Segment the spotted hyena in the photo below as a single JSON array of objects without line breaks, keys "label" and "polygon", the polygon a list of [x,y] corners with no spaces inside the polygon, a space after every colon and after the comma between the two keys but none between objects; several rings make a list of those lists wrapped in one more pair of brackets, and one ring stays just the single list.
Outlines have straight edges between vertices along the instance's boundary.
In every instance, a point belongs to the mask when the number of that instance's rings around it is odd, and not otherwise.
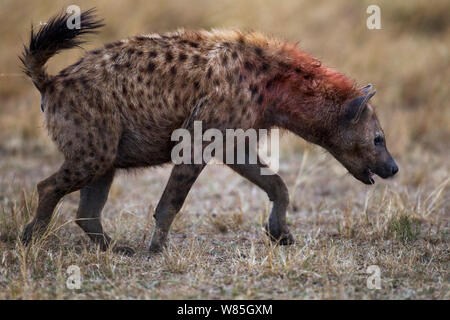
[{"label": "spotted hyena", "polygon": [[[235,30],[192,31],[180,30],[171,33],[142,35],[109,44],[87,53],[77,62],[53,76],[46,73],[44,66],[47,60],[59,51],[77,46],[82,43],[79,36],[92,33],[102,25],[90,10],[81,14],[81,29],[71,29],[67,27],[68,14],[62,14],[53,18],[36,33],[32,32],[30,41],[21,58],[25,71],[42,95],[41,104],[48,132],[66,159],[58,171],[37,185],[39,201],[34,219],[25,227],[22,240],[28,244],[34,232],[44,230],[51,218],[56,205],[64,195],[81,189],[80,203],[77,214],[77,223],[102,250],[108,248],[111,239],[103,230],[100,217],[116,170],[160,165],[171,161],[171,132],[183,127],[200,101],[204,103],[196,113],[196,119],[202,121],[204,129],[213,128],[269,129],[275,127],[288,130],[310,142],[322,146],[347,168],[354,177],[366,184],[374,184],[373,173],[387,179],[399,170],[386,148],[383,132],[369,100],[375,92],[370,85],[361,89],[343,75],[321,65],[319,61],[303,52],[294,44],[270,38],[255,32],[245,33]],[[164,246],[171,223],[183,204],[190,189],[206,164],[175,164],[154,216],[156,223],[150,249],[157,252]],[[265,229],[271,238],[281,244],[292,244],[294,240],[286,225],[286,209],[288,205],[288,189],[279,175],[261,175],[262,161],[252,164],[248,162],[241,164],[228,164],[232,169],[264,190],[274,205]],[[131,249],[117,247],[113,250],[129,253]]]}]

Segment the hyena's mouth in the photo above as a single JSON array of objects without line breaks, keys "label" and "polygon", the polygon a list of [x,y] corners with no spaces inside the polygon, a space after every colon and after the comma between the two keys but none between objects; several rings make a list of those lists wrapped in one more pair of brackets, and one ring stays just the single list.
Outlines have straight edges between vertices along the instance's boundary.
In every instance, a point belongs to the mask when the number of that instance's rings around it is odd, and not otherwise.
[{"label": "hyena's mouth", "polygon": [[375,180],[374,179],[375,173],[369,168],[367,168],[366,171],[366,175],[369,183],[367,184],[375,184]]}]

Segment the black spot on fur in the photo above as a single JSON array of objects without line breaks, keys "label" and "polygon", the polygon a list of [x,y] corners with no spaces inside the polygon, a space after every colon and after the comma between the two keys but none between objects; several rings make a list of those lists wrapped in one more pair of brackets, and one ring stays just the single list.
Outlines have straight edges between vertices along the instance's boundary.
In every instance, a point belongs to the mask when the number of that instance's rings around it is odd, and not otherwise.
[{"label": "black spot on fur", "polygon": [[109,48],[118,47],[122,45],[123,44],[122,41],[118,40],[120,41],[116,41],[107,45],[108,47]]},{"label": "black spot on fur", "polygon": [[258,93],[258,89],[257,85],[253,84],[250,84],[249,88],[251,92],[251,98],[253,99],[254,96]]},{"label": "black spot on fur", "polygon": [[179,61],[183,62],[184,61],[187,59],[187,55],[183,53],[180,53],[179,57]]},{"label": "black spot on fur", "polygon": [[263,63],[261,67],[261,72],[266,72],[269,68],[269,67],[268,63]]},{"label": "black spot on fur", "polygon": [[198,46],[198,43],[191,41],[186,42],[192,47],[194,48],[198,48],[199,44]]},{"label": "black spot on fur", "polygon": [[207,79],[210,79],[212,74],[212,68],[211,65],[208,69],[206,76]]},{"label": "black spot on fur", "polygon": [[198,55],[194,55],[193,58],[193,64],[197,66],[199,64],[200,60],[200,56]]},{"label": "black spot on fur", "polygon": [[75,83],[73,78],[67,78],[63,80],[63,85],[66,86],[73,86],[74,84]]},{"label": "black spot on fur", "polygon": [[289,68],[288,64],[284,62],[279,62],[278,64],[280,69],[285,70]]},{"label": "black spot on fur", "polygon": [[222,63],[225,67],[228,63],[228,56],[224,54],[222,57]]},{"label": "black spot on fur", "polygon": [[172,66],[170,70],[170,72],[174,77],[176,75],[177,71],[176,67],[174,66]]},{"label": "black spot on fur", "polygon": [[147,69],[149,72],[153,72],[154,71],[156,67],[154,63],[153,62],[149,62],[147,68]]},{"label": "black spot on fur", "polygon": [[260,106],[262,104],[264,99],[264,95],[262,94],[260,94],[257,100],[257,102]]},{"label": "black spot on fur", "polygon": [[238,57],[238,55],[236,51],[233,51],[232,53],[232,57],[233,59],[237,59]]},{"label": "black spot on fur", "polygon": [[88,90],[90,88],[89,85],[89,81],[86,77],[82,76],[78,79],[78,81],[82,87],[86,90]]},{"label": "black spot on fur", "polygon": [[272,87],[274,85],[282,78],[281,74],[278,74],[275,76],[266,83],[266,88],[268,89]]},{"label": "black spot on fur", "polygon": [[170,63],[173,59],[173,56],[171,52],[169,51],[167,51],[165,55],[166,61],[166,62]]},{"label": "black spot on fur", "polygon": [[150,51],[148,54],[149,58],[155,58],[157,56],[157,52],[155,51]]},{"label": "black spot on fur", "polygon": [[254,66],[251,62],[247,61],[245,61],[244,66],[247,71],[252,72],[254,70]]},{"label": "black spot on fur", "polygon": [[112,61],[116,61],[118,59],[119,55],[120,54],[116,52],[116,54],[115,52],[111,58]]}]

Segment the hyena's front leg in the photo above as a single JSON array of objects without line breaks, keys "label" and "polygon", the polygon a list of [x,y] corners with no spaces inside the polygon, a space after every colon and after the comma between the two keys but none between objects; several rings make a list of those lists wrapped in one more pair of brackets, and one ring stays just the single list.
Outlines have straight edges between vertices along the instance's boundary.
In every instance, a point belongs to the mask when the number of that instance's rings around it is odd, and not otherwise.
[{"label": "hyena's front leg", "polygon": [[270,200],[273,201],[273,207],[268,222],[265,227],[268,234],[273,241],[278,243],[281,245],[290,245],[295,243],[294,239],[288,229],[286,222],[286,212],[289,202],[289,196],[287,187],[279,175],[274,173],[270,175],[261,175],[261,169],[270,170],[258,157],[257,164],[228,164],[229,167],[258,186],[266,192]]},{"label": "hyena's front leg", "polygon": [[154,216],[156,223],[154,232],[152,238],[150,248],[150,252],[159,252],[164,246],[166,244],[168,232],[176,214],[178,213],[182,206],[188,193],[198,176],[201,172],[205,165],[203,164],[182,164],[178,165],[175,165],[172,171],[168,182],[161,198],[156,208]]}]

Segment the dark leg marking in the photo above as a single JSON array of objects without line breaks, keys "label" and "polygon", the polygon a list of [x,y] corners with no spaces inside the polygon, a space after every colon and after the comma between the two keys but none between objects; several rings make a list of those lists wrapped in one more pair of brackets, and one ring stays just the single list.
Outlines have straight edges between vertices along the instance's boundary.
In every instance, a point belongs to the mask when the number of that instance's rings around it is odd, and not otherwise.
[{"label": "dark leg marking", "polygon": [[[114,178],[114,169],[111,169],[93,182],[80,190],[80,202],[77,214],[77,224],[81,227],[94,243],[98,244],[103,251],[107,250],[111,243],[111,239],[104,231],[101,222],[101,212],[107,200],[110,188]],[[126,247],[113,246],[113,252],[120,253],[126,255],[134,255],[134,250],[133,249]]]},{"label": "dark leg marking", "polygon": [[150,252],[160,252],[166,243],[169,230],[174,218],[181,208],[192,186],[206,164],[181,164],[179,165],[175,165],[172,171],[168,182],[155,211],[154,217],[156,221],[155,229],[152,238],[150,248]]},{"label": "dark leg marking", "polygon": [[273,205],[268,222],[265,227],[267,233],[270,237],[272,241],[279,243],[281,245],[289,245],[294,244],[295,241],[288,228],[286,222],[286,212],[289,202],[289,194],[286,185],[278,174],[268,175],[261,175],[261,168],[267,168],[267,165],[263,164],[259,158],[258,159],[257,164],[248,164],[248,154],[247,152],[245,164],[228,164],[229,167],[265,191],[272,202],[273,200]]}]

